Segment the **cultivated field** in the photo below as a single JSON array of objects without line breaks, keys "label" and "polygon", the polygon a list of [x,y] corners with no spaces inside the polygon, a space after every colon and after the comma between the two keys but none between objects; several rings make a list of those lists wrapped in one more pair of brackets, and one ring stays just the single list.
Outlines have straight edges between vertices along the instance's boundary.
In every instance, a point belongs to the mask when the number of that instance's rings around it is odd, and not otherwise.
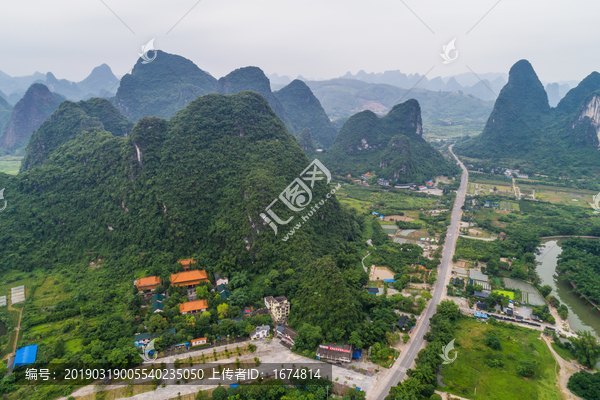
[{"label": "cultivated field", "polygon": [[21,163],[22,157],[6,156],[2,156],[4,157],[0,157],[0,172],[8,174],[15,175],[18,173]]}]

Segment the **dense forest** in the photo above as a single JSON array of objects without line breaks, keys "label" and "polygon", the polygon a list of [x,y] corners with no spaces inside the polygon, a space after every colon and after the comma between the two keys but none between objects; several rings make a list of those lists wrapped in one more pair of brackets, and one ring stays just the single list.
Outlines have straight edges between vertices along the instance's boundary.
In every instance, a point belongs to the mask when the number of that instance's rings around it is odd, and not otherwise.
[{"label": "dense forest", "polygon": [[587,298],[596,304],[600,304],[600,243],[596,240],[587,240],[579,238],[568,239],[561,243],[562,250],[557,265],[557,270],[560,274],[562,279],[571,282],[575,285],[574,291],[578,294]]}]

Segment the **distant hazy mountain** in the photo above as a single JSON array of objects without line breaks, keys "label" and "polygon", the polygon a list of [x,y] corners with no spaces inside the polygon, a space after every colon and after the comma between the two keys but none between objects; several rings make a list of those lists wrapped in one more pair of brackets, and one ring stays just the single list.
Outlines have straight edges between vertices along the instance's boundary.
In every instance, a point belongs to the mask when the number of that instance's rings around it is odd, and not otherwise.
[{"label": "distant hazy mountain", "polygon": [[0,90],[8,96],[15,92],[25,92],[34,82],[39,81],[45,82],[46,76],[40,72],[36,72],[32,75],[19,77],[12,77],[0,71]]},{"label": "distant hazy mountain", "polygon": [[286,111],[286,115],[296,132],[300,132],[305,128],[310,128],[310,132],[313,140],[317,146],[324,148],[330,147],[333,143],[337,134],[337,131],[331,122],[318,99],[314,95],[308,86],[303,82],[299,80],[295,80],[279,91],[274,93],[277,98],[281,101]]},{"label": "distant hazy mountain", "polygon": [[342,175],[351,174],[355,177],[370,171],[380,177],[399,182],[422,182],[437,175],[455,172],[457,167],[447,160],[422,137],[422,123],[419,104],[416,100],[412,99],[400,104],[396,105],[387,115],[381,118],[369,110],[361,112],[350,117],[342,127],[332,147],[322,157],[327,166],[335,172]]},{"label": "distant hazy mountain", "polygon": [[[370,110],[380,115],[387,113],[392,107],[401,101],[413,98],[419,101],[425,126],[430,131],[454,129],[466,134],[480,134],[492,109],[493,103],[482,100],[473,96],[458,92],[434,92],[416,88],[411,91],[387,84],[372,84],[356,80],[340,79],[334,79],[327,81],[312,81],[307,83],[324,108],[329,117],[335,119],[346,118],[360,111]],[[451,80],[446,84],[454,84]]]},{"label": "distant hazy mountain", "polygon": [[521,60],[512,67],[509,74],[509,81],[500,93],[493,110],[481,135],[457,144],[455,148],[458,153],[472,158],[521,161],[522,169],[537,172],[563,174],[574,168],[582,168],[600,171],[600,95],[600,74],[594,72],[587,77],[575,88],[569,91],[554,109],[550,107],[547,93],[528,60]]},{"label": "distant hazy mountain", "polygon": [[27,91],[22,99],[17,103],[12,111],[11,116],[3,131],[0,141],[0,149],[13,151],[26,146],[30,136],[58,107],[61,101],[59,96],[54,95],[47,87],[41,84],[33,84]]},{"label": "distant hazy mountain", "polygon": [[559,102],[568,92],[571,87],[567,84],[561,84],[554,82],[556,83],[548,83],[545,88],[548,96],[549,103],[551,107],[556,107]]},{"label": "distant hazy mountain", "polygon": [[89,94],[97,96],[103,91],[108,92],[116,92],[118,87],[119,80],[113,73],[110,67],[106,64],[103,64],[93,69],[89,76],[76,84],[87,97]]},{"label": "distant hazy mountain", "polygon": [[127,136],[134,124],[120,113],[112,103],[106,99],[92,98],[92,99],[75,103],[68,101],[61,103],[59,107],[31,136],[26,149],[26,153],[21,165],[21,172],[43,164],[50,154],[58,148],[84,131],[101,130],[107,131],[116,136]]},{"label": "distant hazy mountain", "polygon": [[9,120],[12,113],[13,108],[7,101],[3,95],[4,94],[0,92],[0,135],[4,130],[5,126]]},{"label": "distant hazy mountain", "polygon": [[76,83],[69,81],[65,79],[58,80],[50,71],[46,75],[45,85],[47,86],[49,90],[53,92],[58,93],[64,96],[69,100],[78,100],[83,97],[83,93]]},{"label": "distant hazy mountain", "polygon": [[152,62],[147,64],[142,64],[142,60],[138,59],[131,74],[123,76],[115,98],[115,103],[120,112],[134,122],[144,116],[156,116],[164,118],[170,118],[196,98],[215,91],[214,90],[216,79],[206,72],[197,67],[193,62],[183,57],[158,50],[156,59]]},{"label": "distant hazy mountain", "polygon": [[292,78],[291,80],[288,76],[281,76],[281,77],[276,73],[269,75],[266,76],[269,78],[271,85],[287,85],[292,82]]},{"label": "distant hazy mountain", "polygon": [[461,91],[467,94],[471,94],[483,100],[493,100],[495,96],[499,92],[506,82],[506,74],[500,73],[486,73],[475,75],[471,73],[466,73],[444,78],[436,77],[431,79],[417,74],[406,74],[402,73],[398,70],[394,71],[387,71],[383,73],[367,73],[362,70],[354,75],[348,72],[341,78],[359,80],[365,82],[377,84],[387,84],[406,89],[415,87],[432,91],[446,91],[448,92]]}]

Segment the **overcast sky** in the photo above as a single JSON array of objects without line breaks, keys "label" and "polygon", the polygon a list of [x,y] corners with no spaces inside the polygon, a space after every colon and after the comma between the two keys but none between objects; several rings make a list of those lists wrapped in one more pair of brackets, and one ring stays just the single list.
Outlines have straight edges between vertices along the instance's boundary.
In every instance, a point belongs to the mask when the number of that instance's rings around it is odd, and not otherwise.
[{"label": "overcast sky", "polygon": [[[323,78],[337,77],[351,71],[381,72],[389,70],[423,74],[430,70],[428,78],[469,72],[467,66],[476,72],[507,72],[512,64],[524,57],[530,61],[543,81],[580,80],[595,70],[600,70],[599,32],[600,1],[499,0],[439,1],[421,0],[305,0],[299,1],[275,0],[103,0],[0,0],[0,70],[12,76],[51,71],[59,78],[80,81],[96,66],[106,62],[117,76],[127,73],[134,65],[143,44],[155,37],[155,48],[186,57],[217,78],[239,67],[256,65],[269,74]],[[444,65],[439,55],[444,45],[454,38],[459,55],[453,63]]]}]

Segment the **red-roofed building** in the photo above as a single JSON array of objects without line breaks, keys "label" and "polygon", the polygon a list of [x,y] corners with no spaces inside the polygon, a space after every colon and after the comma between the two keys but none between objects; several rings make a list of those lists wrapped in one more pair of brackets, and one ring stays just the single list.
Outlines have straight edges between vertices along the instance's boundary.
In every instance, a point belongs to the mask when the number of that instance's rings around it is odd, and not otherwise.
[{"label": "red-roofed building", "polygon": [[172,274],[170,279],[171,285],[181,287],[179,286],[184,286],[188,288],[193,288],[197,286],[201,282],[209,282],[207,274],[205,270],[193,270],[189,271],[186,271],[174,274]]},{"label": "red-roofed building", "polygon": [[139,280],[134,281],[134,285],[136,286],[139,291],[149,292],[150,291],[154,291],[160,284],[161,286],[161,281],[160,277],[156,276],[149,276],[151,277],[146,277],[138,279]]}]

